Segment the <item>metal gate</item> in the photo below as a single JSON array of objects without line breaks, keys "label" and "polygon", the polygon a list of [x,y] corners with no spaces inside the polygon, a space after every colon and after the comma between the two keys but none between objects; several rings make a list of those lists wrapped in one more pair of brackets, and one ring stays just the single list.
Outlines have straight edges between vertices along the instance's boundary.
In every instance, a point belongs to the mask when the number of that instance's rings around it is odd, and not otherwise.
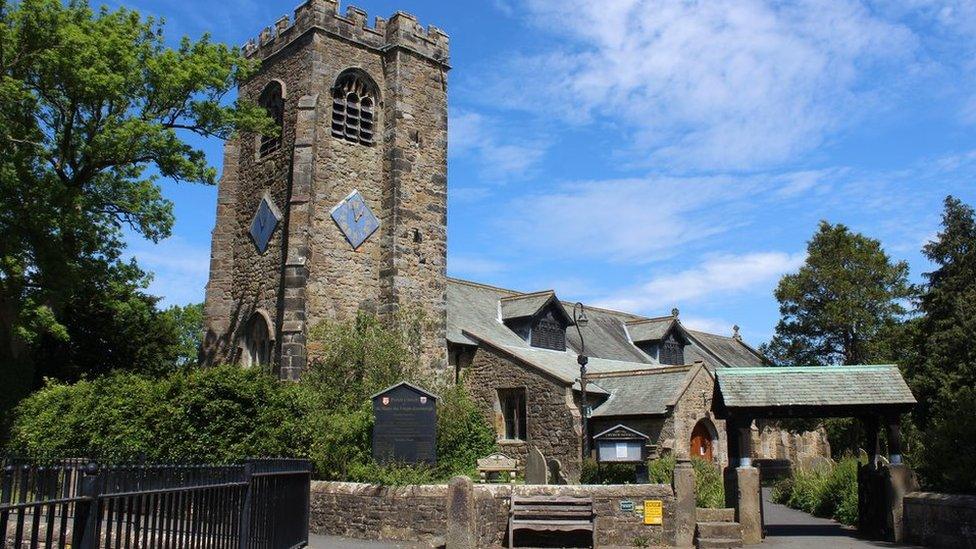
[{"label": "metal gate", "polygon": [[0,480],[0,548],[71,547],[75,549],[116,548],[151,548],[284,549],[308,545],[310,463],[304,460],[270,459],[252,460],[230,465],[184,465],[146,464],[127,466],[107,466],[84,459],[55,460],[46,462],[17,460],[6,458]]}]

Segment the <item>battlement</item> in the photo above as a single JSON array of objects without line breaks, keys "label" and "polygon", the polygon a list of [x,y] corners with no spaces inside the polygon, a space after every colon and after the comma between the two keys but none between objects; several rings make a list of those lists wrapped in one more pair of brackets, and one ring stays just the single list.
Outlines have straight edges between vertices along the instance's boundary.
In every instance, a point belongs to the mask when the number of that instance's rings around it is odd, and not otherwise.
[{"label": "battlement", "polygon": [[307,0],[295,9],[293,18],[285,14],[272,25],[262,30],[259,36],[248,41],[242,48],[245,55],[250,58],[264,59],[278,52],[291,42],[311,29],[316,28],[373,49],[384,50],[395,48],[404,48],[443,64],[447,64],[449,55],[449,39],[447,33],[432,25],[424,29],[413,15],[398,11],[388,19],[376,17],[373,26],[368,26],[368,17],[366,12],[354,6],[348,6],[344,15],[340,15],[338,0]]}]

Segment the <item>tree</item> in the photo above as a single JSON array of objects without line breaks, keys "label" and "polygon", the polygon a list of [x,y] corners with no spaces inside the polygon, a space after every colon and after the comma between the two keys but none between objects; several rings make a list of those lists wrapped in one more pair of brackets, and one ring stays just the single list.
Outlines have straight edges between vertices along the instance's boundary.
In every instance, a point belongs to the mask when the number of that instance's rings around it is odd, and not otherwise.
[{"label": "tree", "polygon": [[202,343],[203,323],[203,303],[181,306],[173,306],[163,311],[163,315],[167,322],[171,323],[176,333],[174,366],[179,367],[191,366],[197,364],[200,347]]},{"label": "tree", "polygon": [[856,364],[895,359],[893,346],[888,343],[900,336],[900,327],[907,312],[904,303],[913,293],[908,281],[908,267],[906,262],[892,262],[878,241],[850,231],[845,225],[821,222],[818,231],[808,243],[806,262],[798,272],[784,276],[775,291],[781,314],[774,338],[763,350],[777,363],[797,365]]},{"label": "tree", "polygon": [[923,248],[923,253],[937,268],[925,275],[926,283],[919,302],[921,317],[917,322],[915,359],[908,364],[906,376],[918,401],[914,416],[923,445],[918,468],[926,483],[936,488],[958,491],[976,491],[976,460],[973,456],[973,442],[976,438],[976,360],[976,215],[972,207],[949,195],[945,201],[941,232]]},{"label": "tree", "polygon": [[230,103],[225,98],[255,68],[238,51],[204,37],[194,42],[185,37],[174,50],[165,46],[162,23],[126,9],[93,11],[83,0],[25,0],[12,4],[0,0],[0,257],[0,363],[8,372],[17,369],[33,378],[34,387],[47,375],[76,380],[93,368],[155,368],[159,350],[176,341],[177,334],[155,308],[156,300],[144,293],[148,278],[133,261],[123,261],[123,227],[155,242],[170,235],[173,219],[172,204],[163,197],[157,182],[159,177],[213,185],[217,172],[207,164],[204,153],[183,140],[189,134],[227,139],[237,129],[272,132],[272,122],[258,106],[244,102]]}]

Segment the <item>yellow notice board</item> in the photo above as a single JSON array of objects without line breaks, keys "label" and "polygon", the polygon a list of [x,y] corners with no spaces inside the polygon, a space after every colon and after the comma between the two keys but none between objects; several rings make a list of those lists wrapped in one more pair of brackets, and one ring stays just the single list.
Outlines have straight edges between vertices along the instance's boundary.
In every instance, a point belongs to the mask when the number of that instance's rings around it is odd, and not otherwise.
[{"label": "yellow notice board", "polygon": [[644,500],[644,524],[649,525],[659,525],[663,524],[663,504],[662,500]]}]

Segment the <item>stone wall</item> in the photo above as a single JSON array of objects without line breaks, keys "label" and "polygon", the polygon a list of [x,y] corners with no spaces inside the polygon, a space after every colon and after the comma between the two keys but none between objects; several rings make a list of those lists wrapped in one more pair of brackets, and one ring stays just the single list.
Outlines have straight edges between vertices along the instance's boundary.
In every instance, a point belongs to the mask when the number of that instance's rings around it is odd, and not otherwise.
[{"label": "stone wall", "polygon": [[[476,525],[480,547],[501,547],[506,540],[511,495],[552,495],[593,498],[596,521],[597,546],[616,545],[631,546],[639,537],[652,546],[674,544],[676,511],[674,492],[668,485],[569,486],[521,485],[474,485]],[[390,487],[353,483],[327,482],[312,482],[310,531],[317,534],[338,535],[367,539],[438,542],[442,540],[446,529],[447,485]],[[643,509],[643,500],[663,500],[664,512],[663,525],[645,525],[639,511]],[[630,502],[634,510],[621,510],[621,502]]]},{"label": "stone wall", "polygon": [[779,428],[775,422],[757,420],[752,432],[752,445],[754,457],[762,459],[788,460],[796,466],[805,468],[808,464],[831,456],[830,446],[825,430],[821,428],[814,431],[795,433]]},{"label": "stone wall", "polygon": [[[571,483],[579,482],[581,467],[581,453],[580,442],[582,429],[578,407],[573,403],[573,392],[571,387],[533,368],[524,366],[485,348],[479,348],[475,354],[470,367],[464,374],[464,383],[474,401],[484,413],[489,422],[496,427],[501,452],[518,460],[523,467],[530,448],[537,447],[546,458],[559,460],[562,472]],[[525,441],[501,440],[505,427],[498,409],[498,389],[524,388],[526,398],[526,418],[527,436]]]},{"label": "stone wall", "polygon": [[316,481],[311,484],[311,508],[309,529],[312,533],[344,536],[365,539],[381,539],[411,541],[431,541],[443,535],[446,527],[446,507],[447,485],[384,487],[370,484]]},{"label": "stone wall", "polygon": [[953,495],[936,493],[914,492],[906,495],[903,499],[905,540],[910,543],[926,546],[953,548],[976,548],[976,496]]}]

